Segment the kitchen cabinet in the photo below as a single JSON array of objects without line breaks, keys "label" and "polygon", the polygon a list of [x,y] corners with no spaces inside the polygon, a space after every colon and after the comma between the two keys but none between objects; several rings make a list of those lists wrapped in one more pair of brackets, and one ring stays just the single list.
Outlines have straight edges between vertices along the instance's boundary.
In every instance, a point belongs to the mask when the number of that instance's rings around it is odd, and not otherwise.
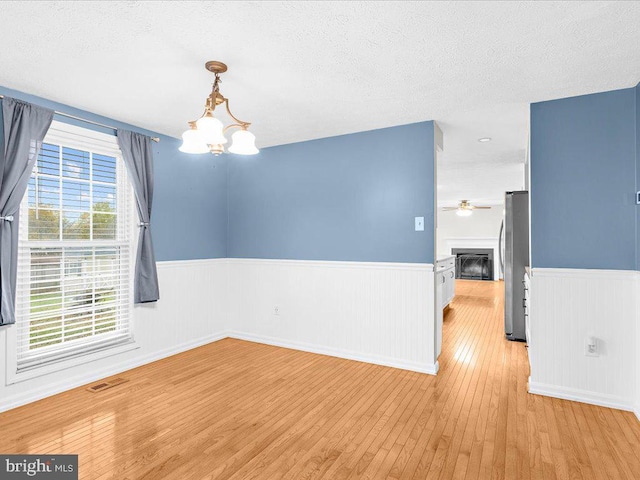
[{"label": "kitchen cabinet", "polygon": [[436,332],[436,357],[441,353],[442,337],[443,310],[452,300],[455,294],[455,256],[450,255],[439,257],[436,263],[435,273],[436,291],[436,303],[440,308],[436,308],[436,321],[437,325]]},{"label": "kitchen cabinet", "polygon": [[440,303],[442,310],[451,303],[455,295],[455,256],[440,257],[436,264],[436,278],[437,286],[440,290]]},{"label": "kitchen cabinet", "polygon": [[455,267],[450,267],[452,268],[447,269],[442,272],[443,279],[442,280],[442,288],[443,292],[441,305],[443,309],[450,304],[453,299],[455,295]]},{"label": "kitchen cabinet", "polygon": [[530,283],[530,279],[529,275],[528,270],[525,272],[523,281],[524,295],[523,303],[525,324],[525,339],[528,345],[530,345]]}]

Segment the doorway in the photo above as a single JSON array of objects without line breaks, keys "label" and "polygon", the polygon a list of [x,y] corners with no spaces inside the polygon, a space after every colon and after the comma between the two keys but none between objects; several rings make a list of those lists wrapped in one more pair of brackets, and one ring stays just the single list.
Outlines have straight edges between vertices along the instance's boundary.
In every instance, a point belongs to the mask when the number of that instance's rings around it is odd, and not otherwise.
[{"label": "doorway", "polygon": [[[497,108],[490,112],[476,112],[466,115],[462,114],[440,124],[445,141],[445,148],[437,155],[435,181],[436,213],[434,278],[436,289],[435,310],[436,340],[439,368],[446,368],[443,362],[456,358],[449,349],[465,334],[472,335],[471,328],[491,328],[492,335],[499,330],[504,338],[504,273],[502,265],[501,231],[505,210],[505,192],[527,190],[527,130],[528,107],[505,107],[506,113]],[[503,114],[515,122],[507,127],[504,121]],[[447,270],[447,265],[453,265],[453,274]],[[495,309],[496,305],[501,305],[499,313]],[[492,322],[500,325],[488,325]]]}]

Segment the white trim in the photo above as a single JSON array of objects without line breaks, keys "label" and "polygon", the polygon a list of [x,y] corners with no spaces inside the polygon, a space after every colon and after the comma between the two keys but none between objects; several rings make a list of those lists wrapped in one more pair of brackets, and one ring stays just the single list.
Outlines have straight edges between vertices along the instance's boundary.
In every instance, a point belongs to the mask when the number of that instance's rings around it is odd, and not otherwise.
[{"label": "white trim", "polygon": [[112,134],[108,134],[63,122],[54,120],[48,130],[43,143],[64,143],[65,146],[86,149],[88,144],[95,148],[96,146],[100,149],[100,153],[111,154],[121,156],[122,154],[116,136]]},{"label": "white trim", "polygon": [[[438,257],[446,252],[438,252],[438,189],[434,188],[432,193],[433,203],[433,229],[432,233],[433,245],[434,265],[431,277],[431,293],[432,300],[431,311],[427,318],[431,333],[429,360],[433,362],[435,375],[438,370],[438,356],[439,358],[442,342],[442,319],[443,313],[441,306],[442,289],[436,286],[437,273],[435,273],[438,269]],[[444,150],[444,136],[442,131],[436,121],[433,121],[434,133],[433,168],[433,184],[437,186],[438,180],[438,154]]]},{"label": "white trim", "polygon": [[608,278],[627,279],[631,280],[637,278],[638,272],[634,270],[611,270],[589,269],[554,268],[540,268],[536,267],[531,269],[531,275],[537,277],[547,277],[578,278]]},{"label": "white trim", "polygon": [[131,360],[122,362],[86,375],[79,376],[53,384],[47,384],[40,388],[36,388],[21,394],[2,399],[0,403],[0,412],[6,411],[71,389],[76,388],[101,379],[125,372],[126,371],[156,361],[211,343],[224,339],[228,336],[225,332],[222,332],[193,341],[184,343]]},{"label": "white trim", "polygon": [[529,393],[595,405],[610,408],[628,411],[633,411],[633,408],[629,400],[612,395],[610,395],[582,390],[539,383],[531,381],[531,377],[529,377],[528,388]]},{"label": "white trim", "polygon": [[[15,363],[7,361],[6,378],[6,386],[71,368],[105,358],[138,349],[139,345],[132,339],[123,345],[109,346],[94,352],[84,353],[62,360],[52,362],[26,370],[21,371],[17,371]],[[15,348],[10,348],[11,344],[15,344],[15,336],[6,334],[8,355],[15,354]]]},{"label": "white trim", "polygon": [[435,364],[420,364],[413,362],[407,362],[387,357],[368,355],[316,345],[300,342],[287,341],[272,337],[252,334],[236,331],[232,331],[227,335],[231,338],[297,350],[351,360],[363,362],[427,374],[436,375],[439,369],[439,364],[436,360]]},{"label": "white trim", "polygon": [[157,268],[168,269],[172,268],[176,268],[188,266],[204,266],[221,264],[224,265],[228,264],[228,258],[212,258],[210,259],[199,259],[183,260],[161,261],[156,261]]},{"label": "white trim", "polygon": [[433,272],[434,265],[431,263],[405,263],[381,262],[336,261],[314,260],[269,259],[250,258],[228,258],[229,263],[242,264],[267,264],[289,266],[298,266],[302,267],[309,266],[316,266],[340,268],[366,268],[384,270],[416,270],[429,272]]}]

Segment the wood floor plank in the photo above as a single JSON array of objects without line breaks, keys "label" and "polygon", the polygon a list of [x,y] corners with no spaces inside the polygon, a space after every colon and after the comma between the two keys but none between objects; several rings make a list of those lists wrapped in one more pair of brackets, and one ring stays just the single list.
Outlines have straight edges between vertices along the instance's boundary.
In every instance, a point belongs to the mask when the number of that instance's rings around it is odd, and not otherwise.
[{"label": "wood floor plank", "polygon": [[543,480],[578,479],[636,479],[640,470],[640,423],[631,413],[527,394],[529,369],[526,345],[504,339],[502,282],[457,281],[455,298],[445,313],[439,375],[433,376],[232,339],[223,340],[122,373],[129,382],[97,394],[79,388],[0,414],[0,452],[9,453],[79,454],[81,479],[96,480],[189,480],[243,480],[470,479]]}]

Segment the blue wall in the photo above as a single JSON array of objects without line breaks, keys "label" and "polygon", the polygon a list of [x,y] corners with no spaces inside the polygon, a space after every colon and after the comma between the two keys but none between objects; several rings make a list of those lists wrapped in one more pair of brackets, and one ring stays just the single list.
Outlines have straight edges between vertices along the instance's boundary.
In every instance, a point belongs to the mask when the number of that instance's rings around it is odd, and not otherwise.
[{"label": "blue wall", "polygon": [[631,270],[636,268],[636,252],[637,248],[636,221],[637,209],[633,198],[636,187],[636,165],[639,159],[636,154],[636,89],[631,88],[597,94],[531,104],[531,247],[533,267]]},{"label": "blue wall", "polygon": [[[0,94],[27,101],[41,106],[102,123],[135,131],[152,136],[160,136],[160,142],[154,146],[155,185],[152,218],[152,229],[157,261],[226,257],[227,223],[226,156],[196,155],[183,154],[177,150],[181,142],[177,139],[134,127],[130,125],[30,95],[0,87]],[[74,121],[58,115],[53,119],[113,134],[113,130],[97,127],[87,123]],[[0,123],[2,114],[0,108]]]},{"label": "blue wall", "polygon": [[[401,126],[268,148],[251,157],[229,157],[229,207],[228,256],[234,258],[257,258],[432,263],[434,251],[434,130],[433,121]],[[414,216],[425,216],[425,232],[414,232]]]}]

